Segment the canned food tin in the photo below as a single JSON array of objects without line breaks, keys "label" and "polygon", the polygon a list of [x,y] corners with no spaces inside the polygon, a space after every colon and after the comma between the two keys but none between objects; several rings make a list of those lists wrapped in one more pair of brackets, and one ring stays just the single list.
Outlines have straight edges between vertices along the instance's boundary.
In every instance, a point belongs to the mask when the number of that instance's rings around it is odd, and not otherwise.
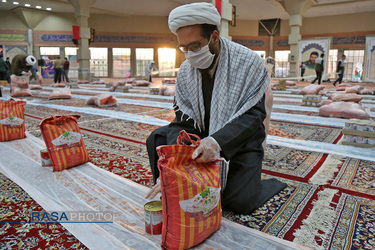
[{"label": "canned food tin", "polygon": [[41,157],[41,164],[43,167],[52,166],[52,164],[48,154],[48,150],[46,149],[42,149],[41,151],[40,149]]},{"label": "canned food tin", "polygon": [[357,142],[357,136],[352,136],[351,138],[351,142]]},{"label": "canned food tin", "polygon": [[367,143],[371,145],[375,145],[375,138],[366,138],[368,139]]},{"label": "canned food tin", "polygon": [[350,129],[355,130],[356,128],[356,122],[355,122],[351,120],[350,120],[345,123],[345,127],[346,129]]},{"label": "canned food tin", "polygon": [[367,127],[368,129],[367,130],[371,132],[375,132],[375,122],[374,121],[369,123],[368,123]]},{"label": "canned food tin", "polygon": [[162,233],[162,201],[153,201],[149,202],[144,205],[145,215],[145,229],[146,233],[153,235],[157,235]]},{"label": "canned food tin", "polygon": [[359,143],[366,144],[367,143],[367,139],[368,138],[364,137],[357,136],[356,142]]},{"label": "canned food tin", "polygon": [[367,122],[365,121],[360,121],[356,123],[356,130],[361,131],[366,131],[367,129]]},{"label": "canned food tin", "polygon": [[352,136],[350,135],[344,135],[344,137],[343,141],[347,142],[351,142],[352,138]]}]

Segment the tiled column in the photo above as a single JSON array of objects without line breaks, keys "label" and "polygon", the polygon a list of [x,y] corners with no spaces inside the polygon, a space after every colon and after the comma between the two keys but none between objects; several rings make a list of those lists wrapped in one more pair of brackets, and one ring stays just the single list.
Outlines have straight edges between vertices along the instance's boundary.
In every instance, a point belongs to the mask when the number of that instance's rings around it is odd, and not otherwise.
[{"label": "tiled column", "polygon": [[75,8],[75,16],[77,20],[77,24],[80,28],[79,43],[79,48],[77,54],[77,59],[79,60],[78,77],[79,80],[90,80],[90,53],[89,49],[90,29],[88,26],[88,19],[90,15],[90,11],[91,5],[97,0],[69,0]]}]

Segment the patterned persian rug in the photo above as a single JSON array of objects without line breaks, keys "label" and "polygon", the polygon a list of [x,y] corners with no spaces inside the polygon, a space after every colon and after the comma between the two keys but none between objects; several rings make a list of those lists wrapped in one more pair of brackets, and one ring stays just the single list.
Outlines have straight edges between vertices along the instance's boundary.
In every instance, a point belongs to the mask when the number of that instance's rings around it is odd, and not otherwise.
[{"label": "patterned persian rug", "polygon": [[374,229],[375,217],[375,201],[372,199],[368,199],[350,195],[343,192],[339,197],[335,210],[336,214],[331,225],[329,232],[323,237],[323,241],[321,245],[324,249],[375,249],[375,233]]},{"label": "patterned persian rug", "polygon": [[318,126],[302,124],[292,123],[285,122],[271,121],[269,130],[269,134],[271,135],[290,138],[302,140],[306,140],[313,141],[329,143],[337,143],[338,139],[340,139],[342,134],[340,128],[335,128]]},{"label": "patterned persian rug", "polygon": [[88,249],[78,241],[68,230],[58,223],[17,223],[21,221],[27,221],[31,219],[30,214],[32,212],[45,212],[45,210],[39,205],[20,187],[2,174],[0,174],[0,194],[1,200],[0,211],[0,222],[13,222],[11,223],[0,223],[0,249],[48,249],[52,250],[63,249]]},{"label": "patterned persian rug", "polygon": [[347,191],[353,191],[353,193],[357,195],[361,194],[365,194],[375,200],[375,173],[374,162],[361,160],[350,158],[345,158],[341,160],[344,162],[339,166],[339,170],[337,174],[333,180],[330,186],[344,189]]},{"label": "patterned persian rug", "polygon": [[[249,215],[242,215],[234,214],[229,211],[223,211],[223,216],[242,225],[273,235],[277,237],[292,241],[294,238],[293,234],[294,230],[300,226],[302,221],[309,212],[311,200],[315,194],[318,186],[280,178],[279,179],[288,185],[286,188],[276,195],[262,206]],[[273,176],[262,174],[263,179],[273,178]]]},{"label": "patterned persian rug", "polygon": [[326,158],[327,154],[315,152],[299,150],[282,146],[272,145],[267,145],[267,151],[264,158],[263,165],[263,172],[269,174],[276,176],[288,178],[304,182],[307,182],[310,177],[315,173],[322,164]]},{"label": "patterned persian rug", "polygon": [[[325,174],[324,170],[320,172],[330,155],[268,144],[264,161],[262,179],[277,178],[289,185],[251,215],[237,215],[227,211],[223,211],[223,216],[239,224],[288,240],[301,240],[302,235],[310,237],[303,243],[314,248],[333,249],[375,249],[374,237],[375,209],[375,172],[372,162],[340,157],[334,163],[329,170],[331,176],[327,177],[327,182],[322,184],[312,181],[313,177]],[[143,124],[95,115],[81,114],[79,125],[93,163],[99,167],[145,186],[152,187],[152,179],[145,144],[147,137],[157,126]],[[87,249],[60,224],[37,224],[3,223],[0,230],[0,249]],[[0,221],[20,221],[27,216],[30,211],[44,211],[41,207],[21,188],[3,175],[0,175],[1,208]],[[270,135],[335,144],[342,137],[340,129],[283,122],[271,122]],[[26,129],[34,135],[41,139],[41,134],[37,126],[43,117],[53,114],[62,115],[72,114],[70,112],[39,106],[26,106]],[[173,110],[129,105],[121,105],[111,109],[134,114],[143,114],[166,120],[174,119]],[[305,229],[310,221],[314,219],[316,215],[324,217],[328,212],[328,221],[317,226],[324,226],[323,231],[312,232]],[[82,107],[86,105],[82,100],[45,101],[56,104]],[[320,196],[324,189],[330,189],[329,196]],[[320,212],[319,208],[325,206],[326,210]]]}]

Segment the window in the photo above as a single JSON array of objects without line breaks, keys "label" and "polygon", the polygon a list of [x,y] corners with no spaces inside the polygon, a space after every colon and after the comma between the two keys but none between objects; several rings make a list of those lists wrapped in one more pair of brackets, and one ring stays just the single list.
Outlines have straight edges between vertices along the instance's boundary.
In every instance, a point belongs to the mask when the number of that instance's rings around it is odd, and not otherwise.
[{"label": "window", "polygon": [[145,69],[147,65],[153,61],[154,50],[151,48],[137,48],[136,51],[136,76],[139,77],[144,77],[145,75]]},{"label": "window", "polygon": [[107,57],[108,52],[107,48],[89,48],[90,50],[90,73],[94,73],[95,78],[96,77],[108,77],[108,55]]},{"label": "window", "polygon": [[70,64],[69,69],[69,73],[68,77],[71,79],[72,78],[78,78],[78,72],[79,64],[77,61],[77,48],[75,47],[65,47],[65,57],[68,58]]},{"label": "window", "polygon": [[40,54],[43,55],[58,55],[56,56],[60,55],[60,52],[59,47],[40,47]]},{"label": "window", "polygon": [[364,50],[345,50],[343,55],[346,55],[345,65],[344,76],[344,80],[347,81],[360,81],[362,77],[363,66],[364,60]]},{"label": "window", "polygon": [[175,69],[176,53],[176,49],[161,48],[159,49],[158,50],[158,64],[159,68],[158,68],[160,72],[159,76],[174,76],[176,75],[174,69]]},{"label": "window", "polygon": [[126,73],[131,73],[131,49],[129,48],[113,48],[113,77],[120,78],[124,78]]},{"label": "window", "polygon": [[41,59],[45,60],[44,61],[44,66],[42,66],[41,73],[44,79],[45,78],[52,78],[54,77],[54,73],[53,60],[56,60],[60,54],[60,50],[59,47],[40,47],[40,51]]},{"label": "window", "polygon": [[275,51],[275,77],[287,77],[289,74],[289,66],[288,57],[290,53],[290,51]]}]

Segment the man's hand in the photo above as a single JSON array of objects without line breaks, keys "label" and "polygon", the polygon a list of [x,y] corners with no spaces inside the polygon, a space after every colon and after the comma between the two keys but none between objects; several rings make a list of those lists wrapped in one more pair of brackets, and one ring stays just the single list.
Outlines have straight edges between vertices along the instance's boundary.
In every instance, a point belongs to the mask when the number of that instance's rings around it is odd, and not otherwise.
[{"label": "man's hand", "polygon": [[220,150],[221,150],[219,145],[214,138],[210,137],[208,137],[201,140],[200,144],[195,150],[192,155],[192,159],[194,160],[194,159],[198,162],[203,162],[201,163],[208,162],[212,162],[219,159],[220,157]]},{"label": "man's hand", "polygon": [[161,192],[161,189],[160,182],[156,182],[158,183],[146,194],[145,199],[153,199],[157,194]]}]

